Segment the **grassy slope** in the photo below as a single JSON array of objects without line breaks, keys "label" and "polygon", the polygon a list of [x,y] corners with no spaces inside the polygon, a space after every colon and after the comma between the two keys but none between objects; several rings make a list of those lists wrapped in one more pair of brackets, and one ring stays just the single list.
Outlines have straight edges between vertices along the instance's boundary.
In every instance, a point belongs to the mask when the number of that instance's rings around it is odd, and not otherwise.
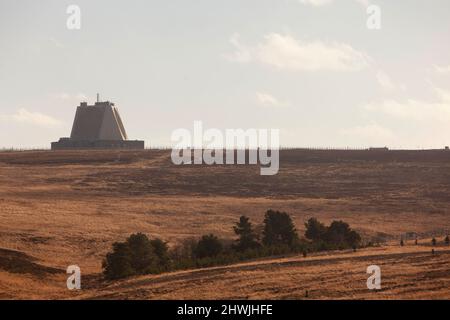
[{"label": "grassy slope", "polygon": [[[256,223],[261,223],[266,209],[271,208],[289,211],[301,232],[304,221],[309,217],[314,216],[326,222],[342,218],[367,237],[381,236],[387,239],[397,239],[402,232],[417,232],[423,238],[443,234],[450,229],[450,154],[437,151],[413,153],[406,152],[370,155],[366,153],[324,152],[293,151],[282,151],[280,174],[272,177],[261,177],[257,166],[186,166],[178,167],[171,164],[169,151],[122,152],[112,151],[80,152],[42,152],[0,153],[0,248],[13,249],[36,259],[40,265],[61,270],[61,274],[41,276],[24,273],[13,273],[0,264],[0,298],[27,297],[51,298],[57,296],[66,297],[64,269],[71,264],[80,264],[86,285],[96,287],[85,297],[106,296],[127,297],[118,290],[115,296],[106,289],[98,289],[96,278],[101,269],[101,260],[114,241],[121,240],[133,232],[139,231],[165,239],[172,245],[184,238],[211,232],[227,237],[232,237],[232,225],[241,214],[246,214]],[[280,298],[301,297],[306,286],[300,283],[306,280],[314,297],[369,297],[358,286],[353,290],[328,285],[316,279],[317,271],[324,272],[335,269],[345,271],[354,265],[355,275],[366,277],[364,273],[366,261],[361,264],[337,260],[332,263],[318,263],[316,267],[303,265],[263,268],[247,275],[260,279],[260,285],[245,281],[247,271],[226,272],[226,276],[216,280],[206,275],[205,285],[189,289],[189,277],[174,291],[171,281],[161,282],[153,295],[136,285],[136,292],[127,294],[136,299],[142,290],[142,297],[229,297],[234,291],[239,298],[275,297]],[[449,256],[442,254],[436,264],[419,262],[426,258],[414,255],[392,256],[391,262],[404,261],[404,265],[418,264],[413,273],[436,281],[435,288],[430,284],[428,297],[440,297],[439,282],[448,281],[439,272]],[[425,296],[428,289],[419,292],[405,279],[404,291],[398,289],[400,297]],[[398,271],[392,269],[393,275],[398,272],[399,287],[403,278]],[[223,290],[215,290],[215,285],[223,285]],[[349,286],[354,276],[348,275]],[[208,291],[207,284],[215,282]]]}]

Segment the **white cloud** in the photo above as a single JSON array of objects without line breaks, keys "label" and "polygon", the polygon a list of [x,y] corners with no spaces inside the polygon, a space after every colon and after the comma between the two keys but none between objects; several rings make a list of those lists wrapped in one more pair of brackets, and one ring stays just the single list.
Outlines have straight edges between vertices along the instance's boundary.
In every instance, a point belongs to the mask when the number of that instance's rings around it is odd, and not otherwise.
[{"label": "white cloud", "polygon": [[386,73],[382,71],[378,71],[376,74],[376,78],[379,84],[385,89],[389,90],[393,90],[395,87],[395,86],[391,79]]},{"label": "white cloud", "polygon": [[445,103],[450,104],[450,91],[439,88],[433,88],[433,89],[435,93],[440,99],[441,101]]},{"label": "white cloud", "polygon": [[448,66],[442,66],[434,65],[433,68],[436,73],[443,74],[450,74],[450,65]]},{"label": "white cloud", "polygon": [[[319,7],[320,6],[324,6],[330,4],[334,2],[334,0],[299,0],[300,3],[307,5],[315,6]],[[356,2],[364,6],[364,7],[368,7],[370,4],[369,0],[355,0],[355,2]]]},{"label": "white cloud", "polygon": [[84,94],[82,93],[75,94],[71,94],[64,92],[60,92],[62,93],[58,93],[51,95],[52,98],[65,101],[69,101],[70,100],[78,102],[85,101],[89,98]]},{"label": "white cloud", "polygon": [[236,49],[234,53],[224,55],[225,58],[231,61],[243,63],[249,62],[252,60],[252,56],[250,52],[250,49],[240,43],[240,36],[237,32],[231,36],[230,41],[230,42],[235,48]]},{"label": "white cloud", "polygon": [[63,122],[50,116],[41,113],[35,112],[31,112],[21,107],[15,114],[7,115],[0,115],[0,121],[11,122],[33,125],[42,127],[51,128],[60,127],[63,123]]},{"label": "white cloud", "polygon": [[364,109],[367,113],[367,117],[381,121],[386,121],[396,128],[392,127],[398,139],[392,140],[397,146],[414,148],[427,147],[440,148],[444,145],[448,145],[448,137],[450,137],[450,128],[448,124],[450,123],[450,91],[433,87],[435,98],[428,100],[411,99],[403,100],[397,100],[393,99],[374,102],[365,105]]},{"label": "white cloud", "polygon": [[281,70],[304,71],[316,71],[320,70],[343,71],[355,71],[360,70],[371,64],[371,58],[367,55],[354,49],[349,45],[337,42],[327,43],[320,41],[307,42],[297,40],[289,35],[284,35],[276,33],[271,33],[264,36],[264,41],[255,46],[248,46],[244,45],[239,42],[239,36],[235,34],[230,41],[236,50],[234,53],[224,56],[229,60],[242,63],[257,62]]},{"label": "white cloud", "polygon": [[368,65],[368,59],[364,54],[355,50],[350,46],[345,44],[337,43],[326,44],[320,41],[307,43],[298,41],[290,36],[271,33],[265,37],[265,42],[259,46],[258,57],[261,62],[275,67],[281,69],[303,70],[312,71],[324,69],[339,71],[352,70],[360,70]]},{"label": "white cloud", "polygon": [[270,94],[262,92],[257,92],[256,95],[256,99],[259,104],[266,107],[278,107],[282,105],[284,105],[283,104],[279,102],[277,98]]},{"label": "white cloud", "polygon": [[380,113],[394,118],[406,120],[411,120],[420,122],[431,121],[431,123],[446,123],[450,122],[450,92],[439,88],[433,88],[437,98],[436,101],[423,101],[412,99],[400,102],[395,100],[386,100],[379,102],[373,102],[364,106],[364,109],[371,112]]},{"label": "white cloud", "polygon": [[395,137],[395,134],[389,129],[381,126],[377,124],[373,123],[374,124],[370,124],[361,126],[357,126],[350,128],[341,130],[340,134],[347,136],[355,137],[364,139],[369,143],[374,143],[378,144],[382,146],[389,145]]},{"label": "white cloud", "polygon": [[334,0],[298,0],[301,2],[299,3],[315,6],[321,6],[329,4]]},{"label": "white cloud", "polygon": [[391,91],[399,88],[402,90],[406,90],[406,86],[404,84],[398,85],[396,85],[389,75],[385,72],[381,70],[377,72],[375,76],[377,80],[380,85],[384,90]]},{"label": "white cloud", "polygon": [[368,7],[370,5],[370,1],[368,0],[355,0],[355,1],[365,7]]},{"label": "white cloud", "polygon": [[51,37],[50,39],[49,37],[49,41],[57,48],[64,48],[65,46],[59,41],[55,38]]},{"label": "white cloud", "polygon": [[68,100],[70,99],[70,95],[66,93],[60,93],[62,94],[58,94],[57,97],[62,100]]}]

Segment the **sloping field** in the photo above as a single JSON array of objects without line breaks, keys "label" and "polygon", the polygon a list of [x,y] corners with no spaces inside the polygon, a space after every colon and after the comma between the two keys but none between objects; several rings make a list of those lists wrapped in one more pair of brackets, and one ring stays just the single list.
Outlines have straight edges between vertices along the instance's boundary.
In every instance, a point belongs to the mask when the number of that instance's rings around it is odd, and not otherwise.
[{"label": "sloping field", "polygon": [[[396,252],[397,247],[371,250],[388,250],[387,254],[380,254],[377,262],[386,264],[388,282],[399,289],[374,294],[365,292],[365,265],[371,260],[332,254],[324,262],[306,263],[300,258],[298,263],[284,264],[262,262],[255,272],[232,266],[216,276],[210,269],[188,272],[178,285],[172,274],[131,280],[131,290],[126,289],[127,281],[109,285],[98,280],[102,260],[113,242],[122,240],[132,233],[141,232],[164,239],[172,246],[181,240],[211,232],[226,238],[233,238],[232,226],[242,214],[248,215],[256,225],[261,224],[266,209],[286,210],[293,218],[301,234],[305,220],[313,216],[327,223],[335,219],[342,219],[369,239],[398,242],[401,235],[416,233],[427,244],[431,236],[442,237],[450,230],[450,151],[392,151],[388,152],[287,150],[281,152],[280,171],[276,176],[259,176],[259,166],[176,166],[171,163],[169,151],[149,151],[107,151],[11,152],[0,153],[0,279],[0,298],[39,298],[72,297],[65,288],[65,269],[74,263],[81,267],[85,290],[73,297],[162,298],[211,298],[230,297],[233,292],[235,298],[299,298],[309,289],[311,298],[360,298],[397,297],[401,298],[426,297],[439,298],[446,290],[439,285],[447,282],[449,253],[432,256],[428,247],[404,247],[407,252]],[[329,286],[325,287],[327,276],[321,282],[317,272],[326,274],[334,269],[341,270],[349,284],[356,277],[360,277],[352,289],[338,288],[332,277]],[[411,281],[430,278],[429,283],[417,291]],[[409,276],[401,276],[402,269],[397,267],[415,265]],[[188,277],[203,273],[199,287]],[[15,269],[10,266],[24,263],[25,267]],[[223,290],[215,290],[216,286],[223,286]],[[260,285],[251,282],[254,277]],[[423,253],[415,251],[422,248]]]},{"label": "sloping field", "polygon": [[[229,266],[174,273],[165,275],[140,277],[103,286],[79,297],[85,299],[307,299],[450,299],[450,250],[443,250],[433,255],[430,251],[415,247],[398,249],[389,247],[366,250],[356,253],[335,253],[309,258],[297,257],[248,263]],[[368,265],[378,265],[381,269],[382,289],[373,291],[368,289],[366,283],[369,276],[366,272]]]}]

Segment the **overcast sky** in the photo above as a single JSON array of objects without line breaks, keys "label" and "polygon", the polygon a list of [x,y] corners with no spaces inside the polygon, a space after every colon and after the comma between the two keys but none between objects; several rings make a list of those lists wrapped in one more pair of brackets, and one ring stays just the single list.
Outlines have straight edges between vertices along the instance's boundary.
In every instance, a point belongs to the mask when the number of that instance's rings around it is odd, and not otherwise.
[{"label": "overcast sky", "polygon": [[[144,139],[148,146],[169,145],[172,131],[178,128],[192,129],[194,120],[202,120],[205,128],[279,128],[281,146],[348,147],[388,146],[395,148],[442,148],[450,143],[450,0],[373,0],[198,0],[122,1],[0,0],[0,147],[48,147],[60,137],[69,136],[76,107],[83,99],[92,104],[98,91],[104,100],[111,100],[118,106],[130,139]],[[77,4],[81,10],[81,30],[69,30],[66,25],[67,6]],[[367,7],[370,3],[381,7],[381,30],[367,29]]]}]

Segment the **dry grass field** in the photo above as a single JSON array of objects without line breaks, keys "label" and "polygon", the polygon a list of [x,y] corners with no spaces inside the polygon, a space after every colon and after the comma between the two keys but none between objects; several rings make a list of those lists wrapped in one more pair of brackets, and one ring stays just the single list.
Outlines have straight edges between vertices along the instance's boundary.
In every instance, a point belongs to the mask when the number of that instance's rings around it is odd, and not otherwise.
[{"label": "dry grass field", "polygon": [[[450,228],[450,151],[391,151],[387,152],[286,150],[281,152],[280,171],[276,176],[259,176],[259,166],[176,166],[171,163],[169,151],[60,151],[0,152],[0,299],[110,298],[115,299],[217,299],[221,298],[244,299],[303,299],[308,289],[310,299],[401,299],[450,299],[450,248],[440,244],[431,255],[430,238],[435,236],[441,241]],[[301,235],[304,222],[313,216],[326,223],[339,219],[346,221],[366,238],[386,241],[382,246],[353,252],[332,252],[314,255],[305,258],[296,256],[261,260],[228,266],[134,278],[116,282],[104,282],[100,277],[102,259],[115,241],[123,240],[132,233],[140,232],[159,237],[174,245],[181,240],[212,232],[226,238],[233,238],[232,226],[244,213],[256,224],[262,223],[265,211],[269,208],[286,211],[292,216]],[[366,289],[366,267],[377,263],[382,269],[382,291],[374,292]],[[80,265],[83,290],[70,293],[66,288],[66,267],[73,264]],[[417,247],[410,239],[403,248],[398,245],[399,236],[415,232],[420,239]]]}]

